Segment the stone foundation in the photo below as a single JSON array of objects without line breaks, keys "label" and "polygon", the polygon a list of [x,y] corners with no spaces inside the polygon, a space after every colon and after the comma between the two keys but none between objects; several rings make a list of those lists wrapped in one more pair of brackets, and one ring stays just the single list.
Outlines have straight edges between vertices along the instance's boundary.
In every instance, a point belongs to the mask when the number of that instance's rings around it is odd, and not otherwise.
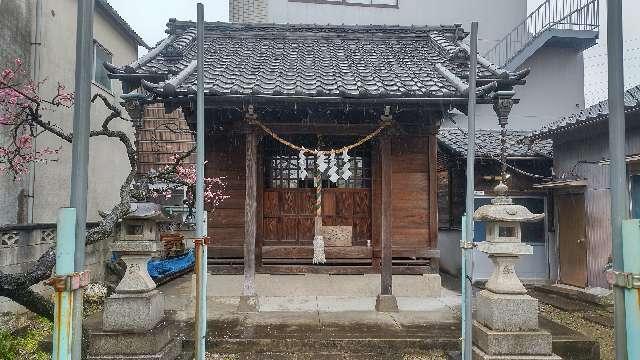
[{"label": "stone foundation", "polygon": [[550,333],[540,330],[532,332],[526,331],[512,332],[494,331],[484,326],[476,321],[473,328],[473,339],[477,346],[486,352],[493,355],[515,355],[519,354],[536,355],[547,355],[552,353],[552,337]]},{"label": "stone foundation", "polygon": [[506,331],[533,331],[538,329],[538,300],[527,295],[518,295],[498,294],[485,290],[481,290],[476,297],[476,319],[482,324],[493,330]]},{"label": "stone foundation", "polygon": [[102,329],[102,325],[100,317],[93,317],[84,322],[88,335],[88,343],[87,360],[122,360],[145,359],[170,360],[176,359],[182,351],[181,341],[178,337],[172,322],[166,321],[161,322],[150,330],[142,332],[108,331]]},{"label": "stone foundation", "polygon": [[115,294],[105,300],[105,304],[103,320],[104,330],[109,331],[145,331],[151,329],[161,321],[164,315],[164,297],[157,289],[150,292],[141,294]]},{"label": "stone foundation", "polygon": [[381,312],[399,312],[399,310],[396,297],[393,295],[384,295],[380,294],[376,299],[376,303],[375,307],[376,311]]}]

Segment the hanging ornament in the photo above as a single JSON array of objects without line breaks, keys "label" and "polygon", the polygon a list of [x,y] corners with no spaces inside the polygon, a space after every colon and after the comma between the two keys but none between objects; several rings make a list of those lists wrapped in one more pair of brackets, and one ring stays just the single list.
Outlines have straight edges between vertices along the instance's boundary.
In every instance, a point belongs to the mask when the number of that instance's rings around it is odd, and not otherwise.
[{"label": "hanging ornament", "polygon": [[342,168],[342,179],[347,180],[351,177],[352,173],[350,170],[350,161],[351,157],[348,154],[346,148],[343,152],[342,159],[344,164]]},{"label": "hanging ornament", "polygon": [[328,166],[326,162],[326,158],[324,152],[318,152],[317,159],[316,158],[317,167],[318,171],[322,173],[326,170]]},{"label": "hanging ornament", "polygon": [[306,148],[305,150],[303,147],[301,151],[300,149],[298,163],[300,169],[299,174],[300,179],[303,180],[307,178],[308,173],[306,169],[307,165],[306,155],[305,157]]},{"label": "hanging ornament", "polygon": [[338,182],[339,176],[337,173],[338,169],[337,164],[335,153],[332,149],[329,161],[329,168],[328,173],[330,181],[334,183]]}]

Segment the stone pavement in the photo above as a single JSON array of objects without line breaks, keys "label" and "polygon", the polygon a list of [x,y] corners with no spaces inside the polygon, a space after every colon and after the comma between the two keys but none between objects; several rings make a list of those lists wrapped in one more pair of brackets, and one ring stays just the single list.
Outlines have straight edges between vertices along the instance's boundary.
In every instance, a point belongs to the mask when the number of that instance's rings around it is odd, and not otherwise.
[{"label": "stone pavement", "polygon": [[[379,314],[375,312],[376,295],[362,290],[367,296],[313,295],[322,293],[335,294],[331,290],[316,283],[317,291],[307,290],[314,287],[313,281],[326,281],[321,277],[309,279],[304,289],[298,286],[289,289],[283,282],[280,288],[280,294],[291,294],[287,296],[259,296],[260,312],[255,318],[270,317],[269,313],[310,313],[317,323],[325,314],[336,313],[351,313],[351,320],[357,322],[359,315],[364,320],[375,318],[382,322],[392,320],[394,315],[397,321],[409,320],[433,323],[439,322],[446,323],[459,321],[460,296],[456,292],[442,288],[435,290],[416,289],[417,293],[424,292],[422,296],[397,296],[400,314]],[[227,276],[209,275],[208,298],[208,320],[242,316],[237,311],[240,295],[228,289],[235,286],[233,279]],[[194,314],[195,302],[193,298],[192,275],[186,275],[160,287],[159,290],[165,294],[165,308],[173,313],[176,320],[185,322],[192,321]],[[276,294],[276,289],[262,292]],[[296,279],[304,279],[301,275]],[[425,296],[439,294],[439,296]]]}]

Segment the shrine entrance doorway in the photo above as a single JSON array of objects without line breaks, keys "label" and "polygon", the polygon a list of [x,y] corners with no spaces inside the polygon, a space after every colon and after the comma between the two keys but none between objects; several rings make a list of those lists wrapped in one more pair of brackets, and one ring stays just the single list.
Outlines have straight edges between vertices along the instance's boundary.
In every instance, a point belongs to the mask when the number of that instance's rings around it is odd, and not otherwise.
[{"label": "shrine entrance doorway", "polygon": [[[262,232],[262,267],[270,272],[314,272],[308,265],[312,265],[316,192],[313,176],[315,157],[306,158],[309,174],[301,180],[298,155],[285,146],[266,136],[263,142],[263,165]],[[365,144],[350,152],[349,169],[353,173],[347,180],[341,177],[335,182],[331,181],[326,173],[322,173],[322,224],[332,235],[325,238],[326,266],[314,269],[319,272],[370,272],[373,263],[371,214],[372,184],[372,144]],[[356,142],[356,138],[349,136],[333,136],[326,138],[319,138],[315,135],[295,136],[294,142],[310,149],[321,148],[338,148]],[[346,162],[336,153],[337,167],[342,170]]]}]

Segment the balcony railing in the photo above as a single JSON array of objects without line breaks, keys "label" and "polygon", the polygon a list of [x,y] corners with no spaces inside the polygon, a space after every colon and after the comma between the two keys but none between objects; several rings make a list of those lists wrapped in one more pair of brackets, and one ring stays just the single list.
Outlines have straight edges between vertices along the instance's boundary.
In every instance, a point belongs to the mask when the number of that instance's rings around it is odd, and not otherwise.
[{"label": "balcony railing", "polygon": [[499,67],[504,67],[531,43],[544,33],[551,30],[565,30],[596,31],[599,27],[599,0],[546,0],[523,21],[486,53],[485,57]]}]

